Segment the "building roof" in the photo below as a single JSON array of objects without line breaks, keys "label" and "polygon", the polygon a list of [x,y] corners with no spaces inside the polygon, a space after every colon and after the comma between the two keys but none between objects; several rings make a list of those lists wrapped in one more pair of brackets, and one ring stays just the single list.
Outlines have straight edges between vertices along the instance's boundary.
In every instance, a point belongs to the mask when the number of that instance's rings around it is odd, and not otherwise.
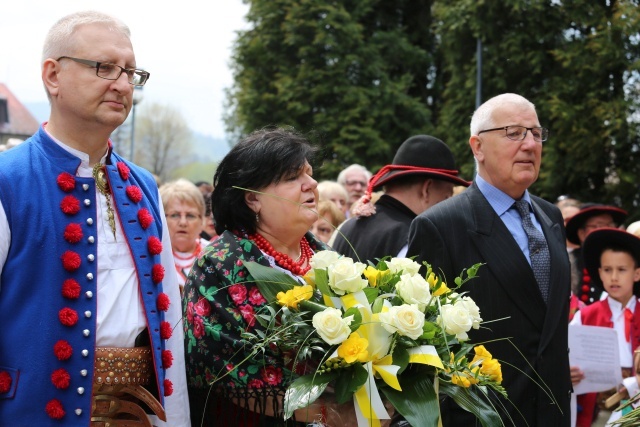
[{"label": "building roof", "polygon": [[8,112],[8,123],[4,123],[0,122],[0,134],[10,134],[30,136],[38,130],[39,124],[37,120],[29,111],[12,93],[5,84],[0,83],[0,100],[6,100]]}]

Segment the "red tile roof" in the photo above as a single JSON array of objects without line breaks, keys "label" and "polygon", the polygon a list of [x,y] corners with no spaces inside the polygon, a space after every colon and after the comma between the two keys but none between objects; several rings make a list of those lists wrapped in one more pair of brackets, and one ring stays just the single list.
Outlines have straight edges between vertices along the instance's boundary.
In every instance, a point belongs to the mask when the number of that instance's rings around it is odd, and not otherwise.
[{"label": "red tile roof", "polygon": [[9,123],[0,123],[0,134],[10,134],[23,135],[26,137],[30,136],[38,130],[39,124],[37,120],[29,111],[13,94],[4,83],[0,83],[0,98],[7,100]]}]

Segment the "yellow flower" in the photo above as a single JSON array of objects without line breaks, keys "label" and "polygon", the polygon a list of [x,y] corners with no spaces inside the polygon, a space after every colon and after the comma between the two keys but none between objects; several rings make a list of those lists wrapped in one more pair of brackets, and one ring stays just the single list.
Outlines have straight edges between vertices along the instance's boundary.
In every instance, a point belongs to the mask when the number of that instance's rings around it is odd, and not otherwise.
[{"label": "yellow flower", "polygon": [[290,290],[285,293],[280,291],[277,295],[278,303],[283,306],[286,306],[293,309],[298,309],[298,305],[301,301],[308,300],[312,297],[313,293],[313,288],[309,285],[302,286],[295,286]]},{"label": "yellow flower", "polygon": [[486,349],[483,345],[479,345],[474,347],[475,355],[471,363],[472,365],[475,364],[479,364],[485,362],[489,360],[492,360],[492,355]]},{"label": "yellow flower", "polygon": [[475,367],[469,372],[464,372],[456,371],[452,376],[452,382],[456,385],[467,388],[474,384],[478,383],[477,375],[479,367]]},{"label": "yellow flower", "polygon": [[[440,296],[442,295],[450,292],[450,290],[447,286],[445,282],[441,282],[441,283],[440,287],[436,290],[432,292],[433,297],[434,296]],[[437,284],[438,279],[437,278],[434,273],[430,272],[428,275],[427,280],[430,286],[430,289],[433,290]]]},{"label": "yellow flower", "polygon": [[379,270],[371,266],[367,266],[363,273],[372,287],[376,287],[380,283],[381,279],[388,275],[390,272],[390,270]]},{"label": "yellow flower", "polygon": [[485,375],[489,377],[493,381],[499,384],[502,382],[502,377],[501,366],[497,359],[491,359],[489,360],[484,360],[480,368],[480,372]]},{"label": "yellow flower", "polygon": [[345,341],[337,348],[338,356],[340,357],[350,364],[356,361],[362,362],[366,362],[368,357],[368,340],[360,337],[360,336],[357,332],[353,332],[346,341]]}]

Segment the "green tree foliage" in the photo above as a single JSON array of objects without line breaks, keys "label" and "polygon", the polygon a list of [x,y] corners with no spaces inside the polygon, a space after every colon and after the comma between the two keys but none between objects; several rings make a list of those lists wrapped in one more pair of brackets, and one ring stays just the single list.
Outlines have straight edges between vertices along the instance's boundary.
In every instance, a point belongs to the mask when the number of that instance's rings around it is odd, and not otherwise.
[{"label": "green tree foliage", "polygon": [[252,0],[248,19],[253,28],[241,33],[236,44],[232,65],[236,82],[229,92],[229,112],[226,118],[228,130],[237,136],[271,124],[291,126],[303,132],[314,132],[325,150],[326,160],[321,175],[334,179],[340,170],[351,163],[362,163],[374,170],[389,162],[398,146],[412,134],[433,132],[430,101],[434,99],[432,56],[434,48],[434,34],[430,31],[431,15],[431,0],[404,0],[392,2],[368,0],[334,1],[298,0]]},{"label": "green tree foliage", "polygon": [[233,59],[235,84],[228,93],[227,129],[238,135],[269,125],[289,125],[306,132],[315,130],[329,155],[323,176],[332,177],[345,165],[359,162],[374,171],[391,160],[396,149],[404,139],[419,132],[437,135],[450,145],[465,178],[472,178],[474,165],[468,143],[470,118],[476,106],[476,42],[482,40],[482,100],[506,92],[520,93],[536,104],[540,121],[552,131],[544,147],[541,174],[532,191],[550,200],[567,193],[586,201],[616,203],[633,212],[640,202],[639,177],[640,21],[639,0],[454,0],[409,1],[343,0],[247,0],[251,6],[248,18],[253,28],[240,34]]},{"label": "green tree foliage", "polygon": [[548,194],[570,193],[586,201],[601,201],[618,204],[631,211],[637,208],[640,165],[638,116],[640,51],[638,35],[640,28],[640,14],[637,1],[621,0],[567,2],[562,9],[564,31],[562,41],[553,52],[556,73],[550,79],[548,92],[545,98],[547,118],[553,130],[553,142],[545,159],[547,163],[542,178],[542,185]]}]

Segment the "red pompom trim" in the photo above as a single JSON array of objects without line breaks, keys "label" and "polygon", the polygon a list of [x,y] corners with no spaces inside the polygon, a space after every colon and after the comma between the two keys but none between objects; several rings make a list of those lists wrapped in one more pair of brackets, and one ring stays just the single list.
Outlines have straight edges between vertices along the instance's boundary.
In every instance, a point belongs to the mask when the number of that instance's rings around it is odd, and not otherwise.
[{"label": "red pompom trim", "polygon": [[143,208],[138,211],[138,219],[142,228],[145,230],[150,226],[153,221],[153,217],[150,213],[146,208]]},{"label": "red pompom trim", "polygon": [[159,238],[155,236],[151,236],[148,240],[148,249],[151,255],[159,255],[162,251],[162,243]]},{"label": "red pompom trim", "polygon": [[165,397],[170,396],[173,394],[173,386],[172,382],[168,379],[165,379],[164,382],[164,395]]},{"label": "red pompom trim", "polygon": [[157,302],[157,306],[158,310],[166,312],[168,309],[170,304],[170,300],[169,296],[165,293],[161,293],[158,295]]},{"label": "red pompom trim", "polygon": [[[0,394],[2,394],[6,393],[11,389],[12,379],[9,373],[5,371],[1,371],[0,374]],[[164,360],[164,353],[163,356],[163,364],[165,363]]]},{"label": "red pompom trim", "polygon": [[134,185],[130,185],[132,186],[127,186],[125,191],[130,200],[136,203],[140,202],[142,199],[142,193],[139,187]]},{"label": "red pompom trim", "polygon": [[72,309],[68,308],[65,307],[59,311],[59,319],[62,324],[66,326],[73,326],[77,323],[78,319],[78,315],[76,311]]},{"label": "red pompom trim", "polygon": [[123,162],[118,162],[117,164],[117,168],[119,172],[121,178],[126,181],[129,177],[130,170],[128,166]]},{"label": "red pompom trim", "polygon": [[65,340],[59,340],[54,346],[54,353],[57,358],[62,361],[67,360],[71,357],[73,353],[73,349],[69,342]]},{"label": "red pompom trim", "polygon": [[65,229],[64,234],[64,239],[70,243],[76,243],[80,242],[83,236],[83,232],[80,224],[74,223],[69,223]]},{"label": "red pompom trim", "polygon": [[67,389],[70,384],[70,376],[69,372],[62,368],[54,371],[51,376],[51,380],[54,386],[59,389]]},{"label": "red pompom trim", "polygon": [[76,280],[72,279],[68,279],[63,282],[62,289],[62,295],[66,298],[71,299],[75,299],[79,298],[81,290],[81,286]]},{"label": "red pompom trim", "polygon": [[63,266],[65,270],[72,272],[76,270],[80,267],[81,263],[81,259],[79,254],[75,252],[71,251],[65,251],[61,257]]},{"label": "red pompom trim", "polygon": [[60,401],[56,399],[52,399],[52,400],[48,402],[45,408],[46,411],[49,416],[54,419],[62,419],[66,413]]},{"label": "red pompom trim", "polygon": [[80,210],[80,201],[75,197],[70,195],[66,195],[62,200],[60,204],[60,207],[63,212],[68,215],[73,215],[77,214]]},{"label": "red pompom trim", "polygon": [[75,187],[75,177],[67,172],[63,172],[57,176],[57,183],[60,188],[65,192],[69,192],[73,190]]},{"label": "red pompom trim", "polygon": [[156,284],[161,283],[164,277],[165,271],[164,267],[160,264],[155,264],[152,268],[152,281]]},{"label": "red pompom trim", "polygon": [[165,369],[169,369],[173,363],[173,353],[171,353],[171,350],[162,350],[162,367]]},{"label": "red pompom trim", "polygon": [[170,338],[172,335],[172,328],[170,323],[166,321],[162,321],[160,325],[160,334],[161,338],[166,340]]}]

